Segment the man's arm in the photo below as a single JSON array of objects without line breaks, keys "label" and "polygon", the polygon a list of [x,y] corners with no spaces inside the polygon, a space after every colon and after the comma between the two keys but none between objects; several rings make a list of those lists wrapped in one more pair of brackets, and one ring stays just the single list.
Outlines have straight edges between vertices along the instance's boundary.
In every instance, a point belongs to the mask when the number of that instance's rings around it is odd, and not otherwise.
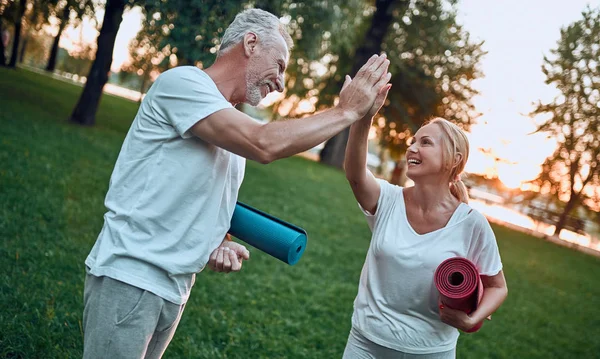
[{"label": "man's arm", "polygon": [[391,76],[387,72],[389,61],[383,56],[373,56],[361,69],[350,85],[344,88],[340,94],[340,101],[336,107],[302,119],[296,119],[260,124],[241,112],[234,109],[226,109],[216,112],[195,124],[191,129],[192,133],[205,141],[249,159],[264,163],[287,157],[307,150],[327,140],[365,115],[372,105],[380,89],[387,84]]}]

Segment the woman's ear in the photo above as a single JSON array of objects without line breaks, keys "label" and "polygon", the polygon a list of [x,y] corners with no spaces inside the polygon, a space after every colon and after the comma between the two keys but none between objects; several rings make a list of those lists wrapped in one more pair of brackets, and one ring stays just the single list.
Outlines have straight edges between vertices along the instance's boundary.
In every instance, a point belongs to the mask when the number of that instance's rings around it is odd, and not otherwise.
[{"label": "woman's ear", "polygon": [[463,155],[460,153],[456,153],[455,155],[454,162],[452,167],[454,168],[458,166],[461,162],[463,158]]},{"label": "woman's ear", "polygon": [[258,36],[252,32],[248,32],[244,37],[244,52],[247,57],[249,57],[253,55],[256,50],[256,46],[258,45]]}]

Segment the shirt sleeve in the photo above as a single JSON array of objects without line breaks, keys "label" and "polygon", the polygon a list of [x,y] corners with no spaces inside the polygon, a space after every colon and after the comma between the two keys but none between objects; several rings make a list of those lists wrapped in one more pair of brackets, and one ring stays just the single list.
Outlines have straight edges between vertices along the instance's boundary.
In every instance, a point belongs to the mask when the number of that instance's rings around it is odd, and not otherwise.
[{"label": "shirt sleeve", "polygon": [[376,212],[372,214],[366,210],[359,204],[358,205],[365,216],[370,229],[373,233],[377,224],[382,222],[383,218],[389,217],[393,209],[399,191],[401,187],[392,184],[382,179],[376,179],[380,187],[380,194],[378,199]]},{"label": "shirt sleeve", "polygon": [[222,95],[210,77],[197,68],[190,66],[173,68],[161,74],[157,80],[155,91],[152,98],[152,107],[171,125],[182,138],[193,137],[190,128],[199,121],[220,110],[233,107]]},{"label": "shirt sleeve", "polygon": [[480,275],[493,276],[499,273],[503,267],[495,235],[487,219],[481,214],[479,214],[480,219],[479,220],[478,229],[472,250],[472,257],[479,271]]}]

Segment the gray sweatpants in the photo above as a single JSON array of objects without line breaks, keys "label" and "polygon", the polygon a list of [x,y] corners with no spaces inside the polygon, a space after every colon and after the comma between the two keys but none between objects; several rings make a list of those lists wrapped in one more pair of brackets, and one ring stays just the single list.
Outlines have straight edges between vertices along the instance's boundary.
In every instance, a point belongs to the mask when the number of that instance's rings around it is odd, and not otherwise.
[{"label": "gray sweatpants", "polygon": [[455,359],[455,349],[448,351],[438,353],[424,354],[412,354],[401,352],[396,350],[381,346],[367,339],[352,327],[345,350],[343,354],[343,359]]},{"label": "gray sweatpants", "polygon": [[149,292],[119,281],[106,277],[97,277],[87,273],[85,282],[84,297],[83,329],[84,333],[84,358],[161,358],[174,334],[184,309],[185,305],[178,305],[167,301]]}]

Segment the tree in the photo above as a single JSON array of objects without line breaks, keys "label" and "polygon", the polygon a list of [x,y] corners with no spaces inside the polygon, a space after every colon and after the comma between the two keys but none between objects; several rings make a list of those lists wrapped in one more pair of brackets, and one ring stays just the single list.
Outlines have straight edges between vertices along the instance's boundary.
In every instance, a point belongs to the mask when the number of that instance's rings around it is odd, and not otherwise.
[{"label": "tree", "polygon": [[18,55],[18,51],[20,43],[21,31],[24,13],[25,13],[27,5],[27,0],[20,0],[19,5],[17,9],[17,13],[15,23],[14,35],[13,39],[13,43],[10,61],[9,62],[8,67],[15,68],[17,63]]},{"label": "tree", "polygon": [[5,67],[6,63],[4,37],[5,32],[3,24],[3,20],[4,8],[1,4],[0,7],[0,57],[0,67]]},{"label": "tree", "polygon": [[[470,87],[471,80],[481,76],[476,67],[481,57],[485,54],[481,49],[482,43],[472,43],[469,38],[469,34],[456,23],[456,1],[435,0],[411,1],[406,0],[386,1],[381,0],[376,2],[377,9],[370,21],[370,29],[362,46],[368,46],[366,52],[370,54],[385,50],[391,60],[390,71],[393,75],[391,82],[393,86],[388,96],[388,100],[381,112],[382,117],[376,123],[379,128],[382,148],[389,148],[396,159],[406,150],[406,139],[427,119],[434,116],[442,116],[465,127],[474,121],[477,115],[469,99],[478,92]],[[343,162],[348,131],[344,131],[328,141],[321,154],[321,161],[340,168]],[[379,45],[368,45],[369,41],[378,38],[370,34],[373,28],[385,32]],[[365,60],[359,56],[350,56],[354,61],[351,73]],[[387,24],[378,14],[391,11]]]},{"label": "tree", "polygon": [[68,0],[62,7],[54,6],[54,11],[53,15],[57,17],[59,21],[59,26],[57,34],[54,38],[47,64],[45,68],[46,71],[51,72],[55,71],[60,39],[64,30],[70,22],[70,16],[73,11],[76,15],[74,20],[77,22],[81,22],[84,16],[88,16],[93,18],[94,10],[95,6],[92,0]]},{"label": "tree", "polygon": [[591,187],[600,185],[600,65],[600,13],[597,9],[593,10],[588,7],[582,14],[583,18],[562,29],[557,48],[550,51],[552,58],[544,57],[543,72],[546,76],[546,84],[554,85],[560,93],[552,102],[544,104],[539,100],[531,116],[545,115],[545,119],[539,124],[537,131],[546,133],[557,140],[558,145],[554,153],[545,160],[541,173],[534,183],[538,185],[542,191],[547,191],[566,202],[555,227],[555,235],[559,235],[566,223],[570,212],[587,198],[587,192],[591,193]]},{"label": "tree", "polygon": [[[301,2],[268,0],[244,1],[206,1],[187,3],[176,1],[147,1],[144,7],[145,19],[142,24],[142,29],[132,44],[132,62],[126,69],[131,72],[139,70],[144,74],[166,68],[167,60],[172,59],[176,65],[191,64],[207,67],[214,61],[220,39],[225,29],[239,11],[249,7],[261,8],[285,19],[295,43],[286,75],[288,93],[299,98],[315,91],[322,84],[312,67],[313,61],[322,59],[324,55],[331,56],[331,38],[341,39],[336,42],[350,44],[352,36],[346,36],[350,27],[347,19],[354,19],[353,10],[364,6],[363,0],[329,1],[305,1]],[[275,111],[280,104],[275,104]]]},{"label": "tree", "polygon": [[[0,66],[8,66],[6,54],[7,47],[12,47],[11,43],[10,34],[8,29],[12,27],[14,29],[15,25],[15,21],[17,17],[17,13],[19,9],[19,4],[14,0],[5,1],[0,0],[0,30],[2,30],[0,33],[2,53],[0,53],[0,60],[4,58],[4,61],[0,61]],[[14,35],[12,39],[14,42]]]},{"label": "tree", "polygon": [[[383,0],[376,0],[375,5],[375,10],[368,29],[363,40],[356,50],[350,73],[355,74],[371,55],[381,52],[383,40],[393,19],[393,12],[404,13],[411,1]],[[346,146],[349,134],[349,127],[329,140],[321,152],[320,157],[321,162],[341,168],[343,165]]]},{"label": "tree", "polygon": [[[229,0],[197,0],[189,1],[173,0],[165,1],[155,0],[146,2],[143,8],[146,17],[143,23],[140,40],[155,47],[157,53],[162,53],[169,58],[173,55],[177,65],[200,65],[205,67],[213,61],[216,53],[218,42],[228,24],[232,21],[237,12],[243,8],[244,2]],[[144,35],[147,39],[143,40]]]},{"label": "tree", "polygon": [[62,10],[62,16],[58,17],[60,22],[58,32],[53,41],[53,42],[47,64],[45,70],[49,72],[53,72],[55,70],[60,38],[68,22],[71,11],[69,4],[67,2]]},{"label": "tree", "polygon": [[[55,7],[58,0],[30,0],[23,18],[23,31],[18,57],[18,62],[23,63],[30,40],[37,43],[36,45],[39,45],[39,34],[42,30],[42,26],[49,23],[51,9]],[[38,39],[34,39],[37,35]]]},{"label": "tree", "polygon": [[112,56],[116,37],[126,5],[126,0],[107,0],[105,10],[102,26],[97,41],[97,45],[96,57],[93,63],[82,93],[76,105],[70,118],[70,121],[83,125],[93,125],[95,122],[95,116],[100,100],[102,93],[102,89],[108,80],[108,76],[112,62]]},{"label": "tree", "polygon": [[140,88],[139,86],[140,97],[139,101],[141,102],[152,76],[168,68],[169,64],[169,48],[159,48],[164,38],[163,32],[158,28],[153,13],[150,17],[146,16],[142,23],[142,28],[130,43],[129,48],[130,61],[121,68],[120,76],[123,81],[133,75],[139,76],[140,80]]}]

